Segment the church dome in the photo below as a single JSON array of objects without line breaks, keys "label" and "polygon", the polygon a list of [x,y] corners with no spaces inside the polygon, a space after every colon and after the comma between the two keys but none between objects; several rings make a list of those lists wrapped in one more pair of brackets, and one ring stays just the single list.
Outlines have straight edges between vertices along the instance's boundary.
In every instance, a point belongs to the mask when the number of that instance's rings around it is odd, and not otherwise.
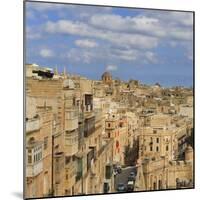
[{"label": "church dome", "polygon": [[111,84],[112,82],[112,75],[108,72],[104,72],[102,76],[102,81],[106,84]]},{"label": "church dome", "polygon": [[102,78],[105,77],[112,77],[112,75],[108,72],[107,71],[102,74]]}]

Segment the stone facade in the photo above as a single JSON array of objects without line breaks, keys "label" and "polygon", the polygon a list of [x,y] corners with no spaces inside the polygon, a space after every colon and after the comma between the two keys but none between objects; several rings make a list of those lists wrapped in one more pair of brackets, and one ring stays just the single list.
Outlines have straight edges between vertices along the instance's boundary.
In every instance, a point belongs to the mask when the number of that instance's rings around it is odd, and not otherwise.
[{"label": "stone facade", "polygon": [[[136,80],[131,80],[127,82],[118,79],[114,80],[110,72],[105,72],[99,80],[90,80],[85,77],[63,73],[59,74],[57,70],[41,67],[35,64],[28,64],[26,72],[26,193],[27,198],[35,197],[58,196],[116,192],[113,170],[113,166],[117,164],[126,167],[126,163],[132,166],[137,162],[137,175],[134,190],[139,191],[189,187],[193,186],[193,95],[191,90],[186,88],[163,88],[158,84],[151,86],[145,85]],[[135,158],[128,160],[127,155]]]}]

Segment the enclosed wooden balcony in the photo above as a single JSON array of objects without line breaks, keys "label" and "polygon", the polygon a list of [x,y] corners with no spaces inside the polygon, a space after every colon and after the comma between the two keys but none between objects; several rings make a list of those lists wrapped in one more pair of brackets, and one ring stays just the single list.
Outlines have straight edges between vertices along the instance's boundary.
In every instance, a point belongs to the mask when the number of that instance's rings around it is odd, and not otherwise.
[{"label": "enclosed wooden balcony", "polygon": [[28,164],[26,167],[26,177],[34,177],[41,173],[43,170],[43,163],[41,159],[39,162],[32,164]]},{"label": "enclosed wooden balcony", "polygon": [[33,118],[31,119],[27,119],[26,122],[26,133],[32,132],[36,131],[40,129],[40,119],[38,118]]}]

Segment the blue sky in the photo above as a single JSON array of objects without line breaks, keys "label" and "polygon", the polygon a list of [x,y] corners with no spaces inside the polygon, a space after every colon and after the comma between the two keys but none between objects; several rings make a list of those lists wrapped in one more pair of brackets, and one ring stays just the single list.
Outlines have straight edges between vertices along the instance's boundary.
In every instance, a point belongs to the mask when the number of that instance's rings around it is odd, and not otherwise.
[{"label": "blue sky", "polygon": [[192,13],[186,12],[164,11],[140,9],[135,9],[93,6],[86,6],[63,4],[55,4],[34,2],[26,2],[26,63],[33,63],[54,68],[57,66],[58,70],[62,73],[64,66],[69,73],[82,75],[92,79],[99,80],[103,72],[110,71],[114,77],[118,77],[123,80],[137,79],[146,84],[153,84],[157,82],[164,86],[184,86],[189,87],[193,85],[193,22]]}]

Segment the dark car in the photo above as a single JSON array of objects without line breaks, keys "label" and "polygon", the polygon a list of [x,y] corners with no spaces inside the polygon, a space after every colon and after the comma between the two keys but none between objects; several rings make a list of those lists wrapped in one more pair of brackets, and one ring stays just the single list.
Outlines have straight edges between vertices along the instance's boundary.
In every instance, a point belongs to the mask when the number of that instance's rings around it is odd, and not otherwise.
[{"label": "dark car", "polygon": [[131,177],[135,178],[136,176],[135,172],[131,172],[130,174],[130,178]]},{"label": "dark car", "polygon": [[120,192],[125,192],[126,190],[125,184],[123,183],[119,183],[117,186],[117,191]]},{"label": "dark car", "polygon": [[134,176],[135,177],[136,176],[135,172],[132,171],[130,174],[130,176]]},{"label": "dark car", "polygon": [[135,181],[136,177],[136,176],[135,172],[131,172],[128,178],[128,181]]}]

